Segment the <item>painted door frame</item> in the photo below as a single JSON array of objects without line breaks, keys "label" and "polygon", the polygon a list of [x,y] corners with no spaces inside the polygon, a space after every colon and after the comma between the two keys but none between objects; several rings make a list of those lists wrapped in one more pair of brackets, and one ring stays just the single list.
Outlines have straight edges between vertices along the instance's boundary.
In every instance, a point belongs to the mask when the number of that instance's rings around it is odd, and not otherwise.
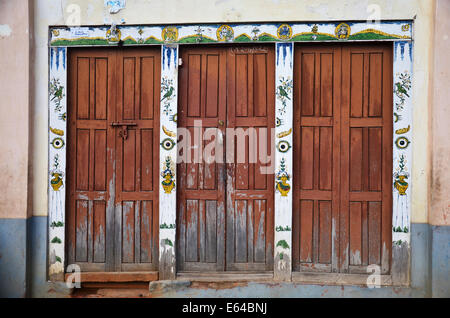
[{"label": "painted door frame", "polygon": [[[315,23],[289,22],[284,23],[270,22],[264,23],[118,26],[62,27],[49,27],[49,70],[48,129],[49,133],[48,158],[48,213],[49,217],[48,240],[48,273],[51,280],[63,280],[65,271],[72,271],[65,257],[66,146],[67,78],[67,54],[69,47],[88,47],[95,46],[114,47],[118,45],[129,46],[139,46],[156,45],[161,46],[161,97],[173,89],[169,97],[160,102],[160,162],[161,166],[159,204],[160,238],[159,261],[159,279],[176,279],[175,239],[176,220],[176,178],[174,170],[172,177],[175,187],[166,192],[162,183],[164,177],[171,169],[171,164],[176,162],[177,149],[175,138],[173,147],[163,148],[163,142],[168,136],[166,132],[176,132],[179,45],[218,43],[273,43],[275,47],[275,88],[277,92],[280,85],[287,89],[287,97],[276,93],[275,116],[275,144],[284,141],[292,145],[292,134],[284,134],[293,128],[292,89],[293,71],[294,43],[335,42],[369,42],[390,41],[393,46],[393,104],[394,110],[393,127],[393,177],[392,181],[393,201],[392,215],[393,219],[391,273],[385,283],[396,285],[409,285],[410,252],[411,181],[407,179],[412,171],[412,102],[413,90],[411,84],[413,55],[413,20],[401,20],[397,21],[381,21],[375,24],[366,22],[319,22]],[[274,280],[292,281],[291,247],[292,243],[292,191],[282,193],[275,191]],[[285,151],[275,151],[275,187],[277,184],[277,175],[287,174],[292,186],[292,149]]]}]

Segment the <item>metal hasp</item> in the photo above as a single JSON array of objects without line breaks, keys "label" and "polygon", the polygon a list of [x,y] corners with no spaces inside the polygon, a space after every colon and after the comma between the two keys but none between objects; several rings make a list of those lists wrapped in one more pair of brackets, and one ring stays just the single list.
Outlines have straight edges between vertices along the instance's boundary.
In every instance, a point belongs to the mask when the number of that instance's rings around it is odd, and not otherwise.
[{"label": "metal hasp", "polygon": [[117,122],[110,123],[112,127],[121,127],[121,129],[119,132],[119,136],[126,140],[128,136],[128,126],[137,126],[137,123],[118,122]]}]

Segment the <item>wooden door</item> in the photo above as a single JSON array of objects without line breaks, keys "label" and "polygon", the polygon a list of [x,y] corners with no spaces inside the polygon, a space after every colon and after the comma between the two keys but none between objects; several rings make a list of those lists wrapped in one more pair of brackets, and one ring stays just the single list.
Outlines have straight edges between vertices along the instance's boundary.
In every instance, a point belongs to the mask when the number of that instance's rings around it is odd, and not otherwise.
[{"label": "wooden door", "polygon": [[[225,133],[226,111],[226,59],[225,50],[220,48],[190,48],[182,49],[181,56],[183,64],[179,69],[179,96],[178,127],[185,128],[190,132],[190,141],[184,141],[191,148],[190,153],[181,151],[182,162],[178,163],[177,217],[178,265],[178,271],[193,271],[200,270],[223,271],[225,264],[224,260],[225,250],[225,209],[224,158],[207,163],[202,156],[204,147],[208,143],[217,141],[218,146],[223,145],[223,137]],[[208,130],[217,132],[217,136],[212,136],[205,141],[200,137]]]},{"label": "wooden door", "polygon": [[[239,164],[224,164],[227,149],[223,153],[222,163],[178,163],[178,259],[177,263],[179,271],[269,270],[273,267],[273,175],[264,175],[259,172],[260,163],[249,163],[249,153],[258,149],[252,149],[247,136],[243,146],[243,162]],[[180,82],[178,125],[189,129],[193,138],[196,119],[202,121],[203,132],[209,128],[217,128],[220,132],[219,144],[228,147],[227,139],[236,137],[225,128],[257,129],[272,127],[274,122],[274,97],[271,83],[274,83],[274,53],[272,48],[236,47],[201,47],[183,49],[181,56],[184,64],[180,67]],[[197,147],[191,151],[191,158],[199,155],[201,142],[193,139],[192,143]],[[232,155],[236,159],[237,146]],[[270,141],[270,130],[266,136]],[[187,154],[180,154],[185,159]]]},{"label": "wooden door", "polygon": [[391,189],[392,154],[392,48],[388,45],[361,45],[296,47],[294,66],[294,179],[293,244],[294,271],[365,273],[368,265],[373,264],[379,265],[382,273],[389,272],[390,253],[391,211],[392,206]]},{"label": "wooden door", "polygon": [[[158,167],[153,165],[154,160],[159,161],[159,71],[160,63],[159,50],[153,49],[126,50],[112,49],[71,49],[69,58],[68,105],[68,118],[69,124],[67,152],[68,160],[67,244],[69,264],[77,264],[81,266],[82,271],[128,271],[148,269],[156,269],[158,260]],[[123,126],[113,125],[119,122],[134,123],[136,126],[128,126],[126,139],[118,135]]]},{"label": "wooden door", "polygon": [[306,47],[297,46],[295,50],[294,71],[294,168],[293,219],[293,262],[294,270],[309,270],[329,272],[336,271],[338,264],[337,254],[338,242],[337,229],[339,213],[339,203],[340,129],[340,86],[341,48],[334,46]]},{"label": "wooden door", "polygon": [[[274,46],[243,46],[228,49],[227,54],[227,126],[237,133],[241,130],[248,132],[244,140],[227,134],[227,139],[235,138],[233,163],[227,163],[227,215],[226,256],[227,270],[236,271],[248,270],[267,271],[273,269],[274,201],[274,175],[262,173],[260,167],[266,165],[261,163],[260,159],[267,159],[259,156],[260,137],[267,141],[266,146],[269,155],[271,150],[271,130],[274,126],[275,98],[274,94],[275,72]],[[251,143],[251,132],[249,128],[255,131],[255,141]]]},{"label": "wooden door", "polygon": [[[117,84],[116,122],[136,124],[127,128],[127,135],[125,139],[116,131],[116,186],[115,229],[115,261],[116,271],[145,270],[157,270],[158,258],[158,249],[159,219],[158,213],[159,177],[159,140],[160,48],[148,48],[144,49],[125,49],[118,54],[117,69],[118,75]],[[118,125],[116,129],[120,130],[122,126]]]}]

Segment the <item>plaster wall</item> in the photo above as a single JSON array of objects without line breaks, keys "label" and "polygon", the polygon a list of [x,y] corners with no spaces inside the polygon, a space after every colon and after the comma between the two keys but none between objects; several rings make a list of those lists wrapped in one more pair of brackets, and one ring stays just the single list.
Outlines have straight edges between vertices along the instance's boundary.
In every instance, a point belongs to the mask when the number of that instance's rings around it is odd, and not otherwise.
[{"label": "plaster wall", "polygon": [[428,188],[430,170],[428,153],[429,145],[428,121],[429,115],[430,86],[429,76],[432,64],[432,50],[430,38],[433,28],[434,0],[362,0],[345,0],[341,1],[331,0],[317,1],[271,0],[228,0],[206,1],[198,0],[192,1],[170,0],[165,1],[147,0],[127,1],[127,6],[116,14],[110,14],[103,1],[73,0],[41,0],[36,3],[35,12],[35,57],[34,72],[36,73],[33,127],[34,144],[32,152],[33,156],[33,215],[47,215],[47,201],[48,107],[47,87],[48,79],[48,26],[53,25],[67,25],[75,22],[81,25],[98,25],[124,22],[128,24],[156,24],[214,22],[290,21],[365,20],[376,17],[383,19],[415,19],[414,32],[415,43],[414,48],[413,87],[415,87],[413,99],[414,107],[414,132],[412,179],[412,223],[427,223],[428,192],[423,190]]},{"label": "plaster wall", "polygon": [[29,77],[30,40],[29,15],[29,0],[12,1],[0,0],[0,122],[0,219],[13,218],[27,218],[28,171],[29,124],[30,92]]},{"label": "plaster wall", "polygon": [[450,172],[448,168],[450,155],[450,126],[447,124],[450,117],[450,91],[447,89],[450,81],[450,61],[447,54],[450,50],[450,20],[450,2],[445,0],[436,0],[436,14],[434,40],[434,70],[432,74],[432,84],[433,88],[432,103],[432,117],[431,121],[433,144],[431,151],[432,161],[432,177],[431,206],[429,218],[429,223],[433,225],[450,225]]}]

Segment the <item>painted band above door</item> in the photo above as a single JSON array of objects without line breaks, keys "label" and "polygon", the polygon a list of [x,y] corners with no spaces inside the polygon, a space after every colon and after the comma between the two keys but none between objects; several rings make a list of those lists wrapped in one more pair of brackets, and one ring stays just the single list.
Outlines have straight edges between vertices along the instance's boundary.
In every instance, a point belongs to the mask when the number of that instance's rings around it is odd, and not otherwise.
[{"label": "painted band above door", "polygon": [[87,45],[104,46],[121,44],[126,45],[158,45],[170,43],[177,44],[216,43],[292,42],[357,41],[379,41],[412,40],[412,20],[406,20],[398,21],[360,22],[296,23],[285,22],[281,23],[204,24],[186,25],[165,25],[103,26],[69,27],[63,26],[50,28],[49,46],[83,46]]}]

